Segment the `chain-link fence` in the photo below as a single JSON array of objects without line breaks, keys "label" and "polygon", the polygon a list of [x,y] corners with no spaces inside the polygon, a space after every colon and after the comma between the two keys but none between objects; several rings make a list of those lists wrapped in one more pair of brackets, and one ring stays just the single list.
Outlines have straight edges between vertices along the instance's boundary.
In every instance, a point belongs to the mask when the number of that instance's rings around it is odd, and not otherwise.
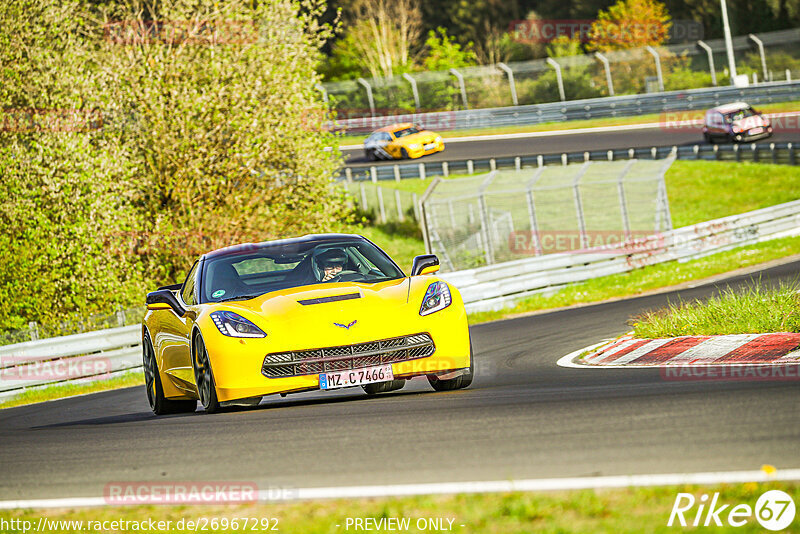
[{"label": "chain-link fence", "polygon": [[[319,86],[339,120],[357,117],[374,117],[436,111],[488,108],[534,104],[629,94],[637,94],[727,85],[731,84],[724,41],[719,39],[651,48],[640,48],[597,54],[542,59],[437,71],[417,72],[389,78],[374,78],[325,83]],[[800,28],[752,35],[734,37],[733,42],[737,73],[756,81],[774,81],[800,78]],[[447,124],[425,125],[440,130],[447,130]]]},{"label": "chain-link fence", "polygon": [[418,194],[392,188],[382,187],[370,182],[341,182],[351,198],[353,203],[363,212],[369,214],[373,220],[379,223],[396,222],[403,222],[407,220],[419,220]]},{"label": "chain-link fence", "polygon": [[27,328],[0,332],[0,345],[5,345],[54,337],[75,334],[104,329],[140,324],[146,311],[145,306],[126,309],[120,309],[113,313],[95,314],[73,321],[66,321],[50,324],[40,324],[36,322],[29,322]]},{"label": "chain-link fence", "polygon": [[459,270],[551,253],[583,250],[599,247],[615,247],[672,228],[664,178],[664,174],[675,159],[673,155],[664,160],[588,161],[582,164],[525,168],[519,171],[494,171],[484,175],[454,180],[435,179],[422,199],[423,227],[427,249],[439,256],[444,269]]}]

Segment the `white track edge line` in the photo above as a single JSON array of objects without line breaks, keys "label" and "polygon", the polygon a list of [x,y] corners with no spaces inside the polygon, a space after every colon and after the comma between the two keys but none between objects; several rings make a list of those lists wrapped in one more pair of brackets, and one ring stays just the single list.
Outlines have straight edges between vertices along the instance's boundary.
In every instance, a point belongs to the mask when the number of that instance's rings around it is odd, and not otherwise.
[{"label": "white track edge line", "polygon": [[[779,469],[771,475],[761,470],[717,472],[630,475],[533,479],[411,484],[339,487],[300,488],[294,491],[294,495],[275,499],[273,490],[260,490],[258,502],[283,502],[321,499],[370,498],[421,495],[512,492],[517,491],[550,491],[684,485],[707,485],[729,483],[785,481],[800,480],[800,468]],[[109,506],[104,497],[73,498],[0,501],[0,509],[27,509]]]}]

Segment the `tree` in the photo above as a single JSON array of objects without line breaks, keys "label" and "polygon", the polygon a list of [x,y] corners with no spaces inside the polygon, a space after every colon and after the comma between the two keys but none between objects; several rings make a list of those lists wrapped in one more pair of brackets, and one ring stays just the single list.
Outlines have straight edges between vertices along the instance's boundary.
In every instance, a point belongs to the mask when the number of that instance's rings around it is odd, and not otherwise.
[{"label": "tree", "polygon": [[356,0],[347,8],[347,19],[349,23],[345,45],[354,48],[358,56],[362,58],[362,64],[373,77],[387,77],[410,70],[414,60],[413,50],[422,35],[422,15],[416,0]]},{"label": "tree", "polygon": [[667,39],[671,25],[671,19],[664,4],[656,0],[619,0],[606,11],[601,10],[591,28],[589,42],[587,48],[591,51],[605,52],[650,46],[659,46]]}]

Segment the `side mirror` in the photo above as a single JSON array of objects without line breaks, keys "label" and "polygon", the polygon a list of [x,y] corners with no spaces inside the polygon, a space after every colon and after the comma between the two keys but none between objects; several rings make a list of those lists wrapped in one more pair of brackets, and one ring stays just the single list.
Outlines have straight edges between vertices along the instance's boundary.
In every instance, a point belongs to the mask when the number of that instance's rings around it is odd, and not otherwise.
[{"label": "side mirror", "polygon": [[[146,301],[148,308],[152,305],[167,305],[180,317],[185,316],[186,310],[181,304],[173,291],[166,289],[160,289],[155,291],[154,291],[147,294]],[[153,307],[157,309],[159,307]]]},{"label": "side mirror", "polygon": [[411,276],[415,276],[425,274],[431,274],[437,272],[439,269],[439,261],[437,255],[428,254],[424,255],[420,255],[415,257],[412,264]]}]

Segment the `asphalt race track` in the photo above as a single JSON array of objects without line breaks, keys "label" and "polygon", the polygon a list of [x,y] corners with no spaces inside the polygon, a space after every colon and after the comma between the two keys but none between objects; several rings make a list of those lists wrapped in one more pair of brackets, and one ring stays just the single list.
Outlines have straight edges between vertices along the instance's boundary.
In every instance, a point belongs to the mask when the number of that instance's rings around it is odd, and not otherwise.
[{"label": "asphalt race track", "polygon": [[[478,325],[471,330],[476,352],[477,376],[469,390],[435,394],[425,380],[412,381],[401,391],[369,398],[358,389],[268,398],[260,406],[210,415],[199,413],[157,418],[150,413],[142,386],[0,411],[0,500],[65,497],[102,496],[106,483],[135,481],[166,482],[255,482],[262,488],[282,486],[290,488],[606,475],[751,470],[770,463],[779,469],[800,467],[797,454],[800,437],[800,386],[799,382],[667,381],[657,369],[566,369],[555,365],[560,357],[597,341],[626,331],[626,319],[642,310],[663,305],[679,296],[673,292]],[[761,272],[763,283],[798,277],[800,261]],[[683,299],[710,295],[716,286],[706,285],[679,292]],[[751,276],[739,276],[728,281],[737,285]]]},{"label": "asphalt race track", "polygon": [[[657,127],[656,128],[546,136],[542,137],[468,141],[447,143],[447,133],[444,134],[446,147],[444,151],[412,161],[425,163],[455,160],[557,153],[662,146],[705,144],[699,127],[695,130],[684,129],[673,131],[667,131]],[[394,161],[368,161],[365,157],[363,149],[342,150],[346,158],[346,165],[355,167],[374,165],[390,165],[396,163],[409,163]],[[759,141],[761,143],[800,142],[800,132],[796,127],[789,130],[776,130],[772,137]]]}]

